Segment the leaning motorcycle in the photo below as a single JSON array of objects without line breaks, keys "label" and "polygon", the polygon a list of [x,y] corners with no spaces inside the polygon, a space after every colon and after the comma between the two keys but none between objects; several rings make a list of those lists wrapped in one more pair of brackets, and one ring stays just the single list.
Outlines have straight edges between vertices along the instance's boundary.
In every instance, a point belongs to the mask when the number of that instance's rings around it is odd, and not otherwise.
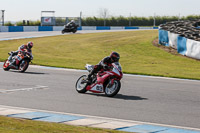
[{"label": "leaning motorcycle", "polygon": [[76,33],[77,31],[77,27],[78,29],[79,25],[74,25],[76,26],[64,26],[66,27],[62,30],[62,34],[71,32]]},{"label": "leaning motorcycle", "polygon": [[[112,63],[112,66],[107,70],[103,70],[103,69],[99,72],[98,73],[91,76],[92,81],[90,84],[87,80],[87,75],[82,75],[77,81],[75,87],[78,93],[84,93],[88,91],[95,93],[105,93],[106,96],[111,97],[115,96],[119,91],[121,87],[121,83],[120,80],[122,79],[123,75],[120,63],[118,62]],[[86,64],[86,69],[90,72],[94,67],[93,65]]]},{"label": "leaning motorcycle", "polygon": [[[7,71],[11,69],[19,70],[19,72],[25,72],[27,69],[29,65],[29,61],[30,63],[32,59],[33,61],[33,55],[30,53],[26,51],[19,51],[17,55],[13,56],[12,57],[12,52],[8,53],[10,55],[8,59],[4,62],[3,67],[4,70]],[[15,65],[10,64],[13,62],[16,62]]]}]

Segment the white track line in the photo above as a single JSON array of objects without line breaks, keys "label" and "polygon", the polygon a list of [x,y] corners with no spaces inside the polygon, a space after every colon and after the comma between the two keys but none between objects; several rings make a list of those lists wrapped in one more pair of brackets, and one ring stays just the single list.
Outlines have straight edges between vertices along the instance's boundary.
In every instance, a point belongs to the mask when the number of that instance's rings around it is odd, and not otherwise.
[{"label": "white track line", "polygon": [[43,86],[37,85],[36,87],[28,88],[12,89],[8,90],[2,89],[4,90],[0,90],[0,93],[6,93],[20,91],[27,91],[39,89],[45,89],[49,87],[47,86]]}]

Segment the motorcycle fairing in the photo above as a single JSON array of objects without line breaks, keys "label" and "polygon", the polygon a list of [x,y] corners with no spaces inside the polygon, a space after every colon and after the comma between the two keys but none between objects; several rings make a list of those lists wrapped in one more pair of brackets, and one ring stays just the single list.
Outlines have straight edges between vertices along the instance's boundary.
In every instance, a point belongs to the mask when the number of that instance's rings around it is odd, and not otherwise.
[{"label": "motorcycle fairing", "polygon": [[104,92],[103,88],[103,84],[100,84],[96,83],[90,86],[86,86],[88,87],[86,89],[92,92],[97,93],[103,93]]}]

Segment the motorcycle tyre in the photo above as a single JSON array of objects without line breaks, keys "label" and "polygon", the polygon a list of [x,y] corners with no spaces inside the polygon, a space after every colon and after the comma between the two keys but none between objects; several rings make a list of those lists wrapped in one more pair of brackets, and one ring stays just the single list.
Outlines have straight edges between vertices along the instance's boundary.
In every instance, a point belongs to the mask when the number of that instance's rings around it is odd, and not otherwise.
[{"label": "motorcycle tyre", "polygon": [[84,93],[88,91],[86,90],[87,84],[86,85],[83,89],[79,90],[77,88],[79,80],[80,80],[84,77],[88,77],[86,75],[82,75],[77,81],[75,87],[77,92],[80,93]]},{"label": "motorcycle tyre", "polygon": [[61,33],[64,34],[65,32],[63,29]]},{"label": "motorcycle tyre", "polygon": [[21,63],[20,62],[19,69],[20,71],[18,72],[25,72],[27,69],[29,65],[29,61],[28,60],[24,60],[26,63],[24,67],[20,70],[21,65],[20,67]]},{"label": "motorcycle tyre", "polygon": [[75,33],[78,31],[76,30],[71,31],[74,33]]},{"label": "motorcycle tyre", "polygon": [[117,89],[111,94],[107,94],[106,89],[106,88],[108,84],[106,85],[105,90],[105,95],[109,97],[112,97],[116,95],[119,91],[121,87],[121,82],[119,80],[115,80],[118,84]]},{"label": "motorcycle tyre", "polygon": [[9,71],[10,67],[9,69],[9,65],[6,67],[5,68],[5,63],[9,60],[5,60],[7,61],[4,61],[3,68],[5,71]]}]

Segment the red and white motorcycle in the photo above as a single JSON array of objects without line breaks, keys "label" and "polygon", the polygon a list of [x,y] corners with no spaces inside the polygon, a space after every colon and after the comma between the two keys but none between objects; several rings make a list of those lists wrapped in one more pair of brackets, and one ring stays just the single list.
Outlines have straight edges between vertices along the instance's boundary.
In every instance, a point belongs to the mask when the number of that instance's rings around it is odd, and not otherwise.
[{"label": "red and white motorcycle", "polygon": [[[101,71],[96,74],[92,75],[92,82],[90,85],[87,81],[86,83],[87,77],[87,75],[83,75],[77,80],[76,85],[76,90],[80,93],[84,93],[88,91],[90,91],[94,93],[105,93],[106,96],[111,97],[116,95],[119,91],[121,87],[121,83],[120,80],[122,79],[123,75],[120,63],[118,62],[114,62],[116,63],[112,63],[112,67],[106,71],[102,69]],[[85,65],[86,69],[90,72],[93,68],[95,66],[87,64]]]}]

